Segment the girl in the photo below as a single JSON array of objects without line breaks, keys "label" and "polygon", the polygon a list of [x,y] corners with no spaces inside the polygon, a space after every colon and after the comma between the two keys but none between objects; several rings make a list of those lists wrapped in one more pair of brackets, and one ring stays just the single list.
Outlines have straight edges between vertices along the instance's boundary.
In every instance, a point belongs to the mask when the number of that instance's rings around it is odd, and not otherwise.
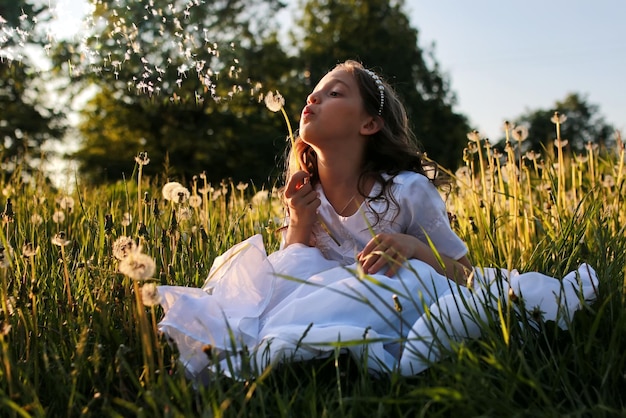
[{"label": "girl", "polygon": [[[583,299],[592,298],[598,282],[594,272],[586,264],[560,281],[535,273],[518,274],[496,269],[472,270],[465,245],[450,227],[445,206],[433,182],[426,175],[427,170],[409,130],[406,113],[394,90],[376,74],[353,60],[336,66],[321,80],[309,96],[301,115],[299,136],[289,158],[284,195],[288,215],[281,249],[267,257],[260,235],[249,238],[217,258],[202,289],[160,286],[165,314],[159,328],[176,343],[187,372],[195,378],[211,367],[239,375],[241,357],[231,355],[245,347],[260,370],[275,361],[309,359],[330,354],[339,342],[355,356],[366,358],[368,367],[382,372],[398,368],[403,374],[416,374],[440,358],[452,339],[480,336],[480,326],[496,300],[506,300],[510,288],[532,308],[539,307],[547,320],[560,320],[563,327]],[[205,352],[208,345],[213,349],[223,364],[213,364]],[[469,274],[474,275],[473,290],[465,288]]]}]

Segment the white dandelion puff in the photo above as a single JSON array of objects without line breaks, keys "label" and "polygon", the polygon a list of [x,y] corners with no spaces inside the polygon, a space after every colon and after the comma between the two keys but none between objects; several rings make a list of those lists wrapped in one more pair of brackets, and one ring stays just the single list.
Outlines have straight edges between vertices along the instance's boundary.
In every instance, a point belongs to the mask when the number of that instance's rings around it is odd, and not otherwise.
[{"label": "white dandelion puff", "polygon": [[266,95],[264,100],[266,106],[269,110],[273,112],[277,112],[281,110],[285,103],[284,97],[276,90],[276,94],[270,91]]},{"label": "white dandelion puff", "polygon": [[130,252],[120,263],[118,269],[121,273],[129,277],[134,280],[146,280],[152,278],[156,269],[155,261],[148,255],[141,253],[141,247],[137,247],[135,250]]},{"label": "white dandelion puff", "polygon": [[136,250],[137,246],[135,242],[132,238],[125,236],[121,236],[117,238],[112,247],[113,255],[116,259],[121,260],[125,259],[130,253]]},{"label": "white dandelion puff", "polygon": [[161,297],[158,291],[158,286],[154,283],[150,282],[143,285],[141,289],[142,297],[142,301],[145,306],[151,307],[157,305],[159,305],[161,301]]}]

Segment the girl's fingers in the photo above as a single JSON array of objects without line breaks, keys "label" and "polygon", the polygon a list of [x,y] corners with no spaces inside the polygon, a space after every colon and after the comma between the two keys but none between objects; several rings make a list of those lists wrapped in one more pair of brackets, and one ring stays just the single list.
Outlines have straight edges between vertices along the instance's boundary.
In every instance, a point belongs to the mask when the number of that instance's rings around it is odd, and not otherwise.
[{"label": "girl's fingers", "polygon": [[301,189],[307,184],[308,184],[309,174],[304,171],[297,171],[291,176],[286,185],[285,192],[285,197],[288,198],[292,197],[295,193]]}]

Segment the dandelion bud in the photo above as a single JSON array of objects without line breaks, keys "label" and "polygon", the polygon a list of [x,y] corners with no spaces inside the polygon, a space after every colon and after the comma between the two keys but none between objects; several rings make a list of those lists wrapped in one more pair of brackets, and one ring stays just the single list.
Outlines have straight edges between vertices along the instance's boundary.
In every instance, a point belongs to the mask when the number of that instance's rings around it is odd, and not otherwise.
[{"label": "dandelion bud", "polygon": [[12,222],[14,219],[14,214],[12,206],[11,198],[7,198],[5,209],[2,215],[3,221],[8,222]]},{"label": "dandelion bud", "polygon": [[508,291],[508,295],[509,299],[511,302],[516,303],[519,301],[519,297],[515,294],[514,289],[510,287]]},{"label": "dandelion bud", "polygon": [[394,307],[397,312],[400,313],[401,313],[403,309],[401,304],[399,300],[399,297],[395,294],[393,294],[392,297],[394,303]]},{"label": "dandelion bud", "polygon": [[105,214],[105,223],[104,227],[105,233],[110,234],[113,229],[113,218],[112,214]]}]

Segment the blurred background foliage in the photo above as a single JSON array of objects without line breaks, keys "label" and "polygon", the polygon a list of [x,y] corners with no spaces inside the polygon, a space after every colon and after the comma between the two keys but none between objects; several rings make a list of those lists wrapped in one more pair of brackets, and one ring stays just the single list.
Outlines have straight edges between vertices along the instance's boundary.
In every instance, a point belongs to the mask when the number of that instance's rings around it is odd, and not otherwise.
[{"label": "blurred background foliage", "polygon": [[[88,33],[79,38],[53,42],[37,32],[35,23],[51,17],[46,4],[21,0],[0,0],[0,14],[9,28],[22,28],[0,42],[3,58],[0,62],[1,160],[3,171],[10,174],[25,159],[34,171],[44,155],[54,154],[46,144],[72,141],[76,149],[61,156],[65,161],[73,161],[82,183],[103,184],[131,176],[137,152],[146,151],[152,160],[145,173],[148,177],[163,174],[170,179],[188,181],[201,172],[214,184],[225,178],[268,186],[280,181],[287,131],[281,116],[267,111],[260,97],[269,91],[278,90],[286,99],[285,108],[295,128],[307,95],[318,81],[334,64],[353,58],[380,73],[397,89],[409,112],[413,130],[428,156],[452,171],[459,166],[471,125],[466,117],[455,110],[456,99],[447,75],[440,70],[433,46],[421,47],[418,29],[411,26],[403,0],[300,0],[290,27],[280,27],[285,20],[285,4],[278,0],[218,0],[204,3],[179,0],[91,0],[93,12],[87,19]],[[532,110],[518,119],[530,129],[527,147],[538,149],[554,139],[549,116],[556,110],[571,116],[564,135],[575,149],[581,149],[587,141],[609,141],[613,130],[600,115],[599,109],[575,92],[549,109]],[[27,56],[15,56],[12,47],[28,43],[31,49],[47,50],[51,69],[40,72]],[[66,115],[77,115],[69,125]]]}]

